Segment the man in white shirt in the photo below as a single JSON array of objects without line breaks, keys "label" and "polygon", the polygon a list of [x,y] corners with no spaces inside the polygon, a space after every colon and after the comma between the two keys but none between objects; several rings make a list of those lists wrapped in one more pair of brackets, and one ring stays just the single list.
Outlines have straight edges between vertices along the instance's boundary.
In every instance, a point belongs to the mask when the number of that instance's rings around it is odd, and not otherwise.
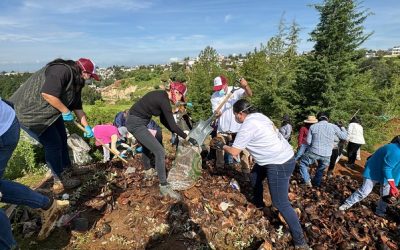
[{"label": "man in white shirt", "polygon": [[[243,77],[240,80],[240,88],[234,91],[232,95],[226,103],[225,103],[217,114],[218,119],[217,122],[217,137],[221,138],[227,145],[231,145],[235,138],[237,132],[239,131],[241,124],[237,123],[234,116],[232,109],[234,103],[242,98],[247,96],[252,97],[252,91],[247,81]],[[211,97],[212,109],[214,113],[219,105],[232,90],[233,86],[228,86],[228,82],[226,78],[222,75],[215,78],[213,82],[214,84],[213,90],[214,92]],[[224,150],[216,150],[216,167],[219,168],[223,167],[225,163],[224,154]],[[249,170],[249,153],[246,151],[242,151],[241,156],[241,160],[242,170]]]}]

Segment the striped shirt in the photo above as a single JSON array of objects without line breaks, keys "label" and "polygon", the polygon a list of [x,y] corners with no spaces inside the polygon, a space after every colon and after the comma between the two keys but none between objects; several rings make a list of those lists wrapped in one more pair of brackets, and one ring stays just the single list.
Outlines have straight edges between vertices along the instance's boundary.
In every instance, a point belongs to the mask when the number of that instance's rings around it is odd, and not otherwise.
[{"label": "striped shirt", "polygon": [[311,126],[308,133],[307,138],[307,142],[310,147],[309,149],[311,152],[320,156],[329,157],[331,156],[334,144],[335,134],[339,139],[346,140],[347,138],[347,133],[345,127],[339,128],[338,126],[323,120]]}]

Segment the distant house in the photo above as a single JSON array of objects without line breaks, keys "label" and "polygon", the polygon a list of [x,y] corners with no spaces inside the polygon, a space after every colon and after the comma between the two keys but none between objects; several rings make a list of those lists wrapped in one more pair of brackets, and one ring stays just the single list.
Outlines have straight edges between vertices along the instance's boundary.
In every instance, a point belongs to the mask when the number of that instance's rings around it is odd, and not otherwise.
[{"label": "distant house", "polygon": [[392,48],[391,51],[391,55],[394,56],[400,56],[400,46],[396,46]]},{"label": "distant house", "polygon": [[365,55],[365,57],[369,58],[376,57],[376,51],[370,50],[371,51],[367,51]]}]

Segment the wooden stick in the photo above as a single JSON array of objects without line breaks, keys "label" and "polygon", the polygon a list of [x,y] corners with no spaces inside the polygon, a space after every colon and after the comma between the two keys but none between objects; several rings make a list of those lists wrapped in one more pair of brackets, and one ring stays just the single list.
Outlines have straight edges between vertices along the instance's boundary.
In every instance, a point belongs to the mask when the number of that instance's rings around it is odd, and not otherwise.
[{"label": "wooden stick", "polygon": [[[117,152],[111,148],[106,144],[105,144],[99,139],[94,137],[99,144],[100,142],[100,144],[111,152],[119,158],[125,163],[129,163],[126,160],[119,155],[119,152]],[[80,124],[78,122],[74,121],[74,124],[80,129],[84,132],[86,132],[85,128]]]}]

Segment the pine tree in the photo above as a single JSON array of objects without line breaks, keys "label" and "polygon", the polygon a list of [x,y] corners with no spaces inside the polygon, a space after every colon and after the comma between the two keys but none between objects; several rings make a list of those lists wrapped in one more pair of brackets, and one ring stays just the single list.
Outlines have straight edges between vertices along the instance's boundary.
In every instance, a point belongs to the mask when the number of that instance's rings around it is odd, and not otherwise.
[{"label": "pine tree", "polygon": [[245,77],[251,85],[254,95],[251,100],[258,108],[262,112],[276,120],[281,119],[283,114],[288,114],[293,117],[297,111],[297,107],[295,106],[293,101],[299,98],[294,88],[298,56],[296,51],[298,42],[299,27],[295,21],[288,28],[282,17],[277,34],[268,41],[266,45],[261,44],[260,49],[256,49],[248,55],[248,59],[244,64],[241,70]]},{"label": "pine tree", "polygon": [[357,66],[362,56],[357,49],[372,33],[365,34],[362,24],[370,14],[367,10],[360,10],[359,2],[350,0],[325,0],[322,5],[313,5],[320,14],[320,21],[316,28],[311,32],[311,41],[315,42],[314,49],[309,55],[305,56],[298,73],[297,85],[302,98],[299,104],[303,107],[303,112],[318,111],[323,110],[332,111],[334,116],[337,114],[343,114],[343,109],[347,109],[347,115],[358,108],[350,103],[348,107],[343,107],[342,100],[347,99],[354,100],[358,98],[352,94],[354,88],[357,84],[353,82],[358,76]]},{"label": "pine tree", "polygon": [[217,51],[213,48],[209,46],[202,50],[199,55],[199,59],[194,65],[192,71],[189,75],[188,80],[188,96],[190,101],[194,104],[192,113],[192,117],[196,122],[200,119],[205,119],[212,114],[210,98],[212,94],[213,79],[220,74],[222,71],[218,63],[218,56]]}]

